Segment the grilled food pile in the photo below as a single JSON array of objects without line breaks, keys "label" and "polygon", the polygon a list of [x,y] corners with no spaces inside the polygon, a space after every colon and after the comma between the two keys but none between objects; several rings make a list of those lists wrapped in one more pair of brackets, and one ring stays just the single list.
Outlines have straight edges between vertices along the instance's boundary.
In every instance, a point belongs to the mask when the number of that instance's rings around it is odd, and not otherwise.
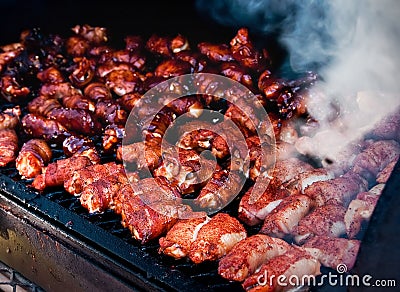
[{"label": "grilled food pile", "polygon": [[[249,37],[247,29],[241,28],[228,44],[203,43],[193,44],[182,35],[168,36],[153,35],[146,40],[134,34],[125,38],[125,48],[112,48],[105,28],[77,24],[68,37],[44,33],[37,29],[22,32],[19,43],[2,46],[0,54],[0,107],[0,167],[15,167],[26,184],[39,192],[58,187],[77,197],[90,214],[110,209],[121,216],[121,224],[131,231],[133,238],[144,244],[155,240],[159,241],[159,252],[177,259],[187,258],[196,264],[208,261],[219,261],[218,273],[227,280],[240,282],[246,291],[272,290],[280,288],[276,280],[266,282],[260,281],[263,275],[319,275],[321,266],[335,269],[341,263],[351,269],[355,262],[364,227],[371,215],[387,180],[400,154],[400,111],[396,112],[382,121],[370,132],[341,151],[332,163],[324,167],[298,152],[318,128],[318,123],[307,111],[308,91],[317,80],[316,74],[306,72],[298,79],[286,80],[276,75],[267,49],[258,49]],[[138,108],[138,118],[143,121],[153,118],[142,98],[143,94],[168,79],[191,73],[209,73],[222,75],[242,84],[257,97],[256,106],[265,107],[272,125],[262,133],[271,139],[269,154],[261,151],[262,140],[257,133],[265,121],[256,121],[256,129],[249,110],[240,107],[240,95],[234,104],[223,99],[212,78],[202,75],[195,84],[200,88],[206,88],[208,93],[175,98],[185,90],[181,84],[165,89],[159,103],[163,106],[147,128],[138,124],[126,129],[126,123],[131,109]],[[237,145],[237,152],[230,151],[227,141],[215,130],[194,128],[181,134],[180,142],[161,149],[162,137],[178,117],[188,113],[198,118],[205,109],[218,112],[236,124],[245,138],[245,145]],[[239,205],[234,215],[223,211],[210,216],[201,210],[225,204],[232,188],[239,188],[243,179],[247,181],[235,201]],[[233,168],[237,159],[249,160],[249,169]],[[251,196],[257,179],[262,190],[259,197]],[[194,206],[180,204],[181,198],[193,198]],[[215,160],[200,154],[206,150],[211,151]],[[53,152],[62,150],[63,155],[55,160]],[[144,169],[149,169],[153,177],[144,177]],[[173,150],[179,153],[178,157],[172,155]],[[132,167],[124,168],[122,161]],[[205,182],[199,176],[209,177]],[[129,142],[122,147],[122,140]]]}]

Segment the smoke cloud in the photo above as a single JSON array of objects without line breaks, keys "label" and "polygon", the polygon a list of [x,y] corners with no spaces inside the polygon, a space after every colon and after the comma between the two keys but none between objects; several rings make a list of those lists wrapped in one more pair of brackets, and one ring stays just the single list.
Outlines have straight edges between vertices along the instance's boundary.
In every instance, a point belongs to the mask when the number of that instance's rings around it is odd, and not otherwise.
[{"label": "smoke cloud", "polygon": [[[197,4],[200,11],[207,13],[218,22],[235,27],[246,26],[253,32],[259,34],[278,34],[280,43],[287,48],[291,67],[294,71],[301,72],[317,68],[322,80],[311,90],[307,104],[310,114],[320,122],[319,132],[312,138],[315,152],[311,153],[322,158],[333,157],[350,142],[359,138],[372,129],[377,122],[398,108],[400,104],[400,84],[399,79],[400,57],[400,2],[395,0],[340,0],[324,1],[306,0],[302,1],[290,0],[198,0]],[[332,122],[332,111],[340,117]]]}]

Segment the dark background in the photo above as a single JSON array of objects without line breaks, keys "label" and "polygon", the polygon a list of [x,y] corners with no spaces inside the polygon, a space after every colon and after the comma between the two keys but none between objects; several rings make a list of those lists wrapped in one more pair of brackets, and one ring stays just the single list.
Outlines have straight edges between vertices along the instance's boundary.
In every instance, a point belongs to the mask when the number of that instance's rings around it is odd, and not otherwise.
[{"label": "dark background", "polygon": [[224,27],[197,12],[194,1],[122,1],[118,0],[104,1],[60,1],[38,0],[34,1],[0,0],[1,6],[0,29],[1,44],[18,41],[19,35],[22,30],[34,27],[41,27],[44,31],[63,34],[68,33],[69,29],[77,24],[85,24],[108,27],[113,41],[117,41],[125,35],[130,34],[136,34],[147,35],[152,33],[165,34],[172,34],[181,33],[188,36],[195,41],[200,40],[229,40],[235,31],[233,28]]}]

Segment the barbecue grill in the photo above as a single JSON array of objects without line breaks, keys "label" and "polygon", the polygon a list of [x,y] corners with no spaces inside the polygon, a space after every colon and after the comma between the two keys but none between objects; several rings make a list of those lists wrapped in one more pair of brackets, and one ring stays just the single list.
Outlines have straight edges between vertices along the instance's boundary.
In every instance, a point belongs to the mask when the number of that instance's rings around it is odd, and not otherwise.
[{"label": "barbecue grill", "polygon": [[[217,262],[196,265],[186,260],[175,260],[159,254],[157,242],[142,245],[133,239],[128,229],[121,227],[121,218],[110,210],[100,214],[89,214],[80,204],[79,199],[61,190],[50,190],[40,194],[29,189],[13,167],[0,169],[0,260],[40,286],[47,291],[126,291],[131,290],[158,291],[162,290],[171,291],[242,291],[240,284],[226,281],[217,274]],[[192,39],[225,41],[234,34],[235,28],[221,26],[206,19],[196,13],[193,3],[169,2],[127,3],[123,1],[113,1],[111,8],[94,1],[70,1],[62,7],[53,7],[51,1],[28,2],[18,6],[14,1],[8,1],[0,27],[1,43],[14,42],[23,29],[39,26],[47,30],[62,33],[77,23],[89,23],[110,28],[114,41],[119,42],[127,33],[149,34],[155,32],[162,34],[179,32],[188,35]],[[396,271],[399,267],[400,253],[397,249],[400,237],[396,229],[400,216],[395,209],[399,202],[400,182],[400,163],[398,162],[376,208],[365,235],[354,271],[360,274],[370,274],[377,278],[400,279]],[[231,203],[223,212],[236,215],[238,200]],[[278,47],[274,44],[271,48],[277,59],[283,59]],[[332,287],[319,287],[312,290],[329,291]],[[256,232],[248,228],[249,235]],[[346,287],[334,287],[335,291]]]}]

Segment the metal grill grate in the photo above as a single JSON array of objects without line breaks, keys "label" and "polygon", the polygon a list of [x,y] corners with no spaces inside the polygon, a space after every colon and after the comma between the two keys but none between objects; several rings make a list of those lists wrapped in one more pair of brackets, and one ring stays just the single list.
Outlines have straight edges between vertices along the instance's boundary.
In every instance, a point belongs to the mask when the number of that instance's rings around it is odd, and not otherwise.
[{"label": "metal grill grate", "polygon": [[25,278],[20,274],[11,268],[5,265],[4,263],[0,262],[0,291],[11,292],[11,291],[18,292],[44,292],[44,290],[35,284],[31,282]]}]

